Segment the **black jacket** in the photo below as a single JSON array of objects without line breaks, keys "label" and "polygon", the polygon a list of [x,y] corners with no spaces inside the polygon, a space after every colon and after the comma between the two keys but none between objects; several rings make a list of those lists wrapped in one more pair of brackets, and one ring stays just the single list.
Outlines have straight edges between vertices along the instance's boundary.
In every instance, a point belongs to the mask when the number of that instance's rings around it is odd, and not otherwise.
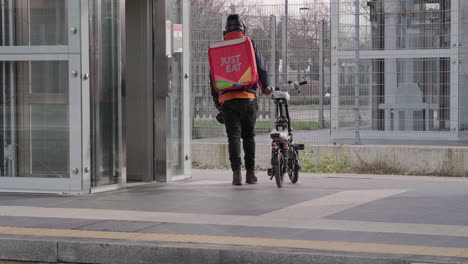
[{"label": "black jacket", "polygon": [[[269,86],[268,73],[266,65],[262,55],[260,51],[255,42],[255,41],[252,40],[252,42],[255,54],[257,67],[257,70],[259,77],[260,84],[262,89],[267,87]],[[211,92],[213,99],[213,100],[217,102],[219,96],[213,85],[211,74],[210,75],[210,80]],[[255,94],[257,89],[257,86],[255,86],[248,90],[247,91]]]}]

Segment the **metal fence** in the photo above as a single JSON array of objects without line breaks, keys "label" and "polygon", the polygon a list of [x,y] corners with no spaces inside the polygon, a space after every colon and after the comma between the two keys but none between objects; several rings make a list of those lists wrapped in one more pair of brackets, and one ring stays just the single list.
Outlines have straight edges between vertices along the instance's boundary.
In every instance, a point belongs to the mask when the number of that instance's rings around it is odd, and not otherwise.
[{"label": "metal fence", "polygon": [[[209,84],[209,71],[207,57],[208,43],[222,39],[223,22],[226,18],[226,14],[234,11],[242,14],[248,28],[248,34],[260,49],[269,69],[269,79],[272,86],[281,86],[289,80],[296,81],[308,80],[308,84],[303,87],[300,93],[291,93],[290,111],[296,131],[328,130],[330,123],[330,98],[325,96],[330,90],[330,58],[329,11],[329,6],[324,4],[322,8],[323,12],[312,12],[319,6],[303,5],[289,5],[288,28],[288,48],[285,43],[286,27],[284,16],[284,6],[279,5],[233,6],[226,7],[216,11],[201,9],[192,9],[192,25],[192,70],[193,80],[192,84],[193,108],[193,139],[223,137],[224,127],[214,122],[214,117],[217,113],[213,106]],[[259,117],[257,123],[257,134],[266,134],[270,131],[272,117],[270,113],[271,103],[269,97],[260,96],[259,103]]]},{"label": "metal fence", "polygon": [[[222,39],[223,22],[227,13],[236,12],[242,14],[248,27],[248,34],[255,40],[268,64],[270,82],[275,86],[280,86],[288,80],[309,81],[300,94],[291,94],[291,116],[296,139],[312,144],[347,143],[380,143],[461,144],[468,135],[468,116],[466,110],[468,106],[468,75],[463,64],[468,58],[468,30],[462,23],[468,18],[468,1],[457,1],[457,6],[450,0],[344,0],[316,1],[309,3],[289,5],[286,24],[285,7],[281,5],[231,6],[215,9],[193,9],[192,50],[193,94],[193,139],[224,140],[224,128],[213,120],[217,113],[213,106],[209,85],[207,51],[209,43]],[[267,141],[271,123],[270,100],[262,95],[259,103],[260,111],[257,127],[258,139]]]}]

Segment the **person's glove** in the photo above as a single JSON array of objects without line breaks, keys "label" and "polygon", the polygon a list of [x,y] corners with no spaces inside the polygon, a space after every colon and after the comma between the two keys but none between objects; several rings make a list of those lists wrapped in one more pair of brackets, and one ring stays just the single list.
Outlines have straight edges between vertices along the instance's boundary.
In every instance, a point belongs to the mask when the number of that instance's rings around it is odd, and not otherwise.
[{"label": "person's glove", "polygon": [[220,102],[216,100],[213,100],[215,108],[220,112],[222,111],[222,107]]},{"label": "person's glove", "polygon": [[272,87],[268,86],[269,87],[264,87],[266,88],[262,89],[262,94],[266,95],[270,95],[272,93],[273,89]]},{"label": "person's glove", "polygon": [[220,124],[224,124],[225,123],[224,116],[222,112],[219,112],[216,117],[216,119]]}]

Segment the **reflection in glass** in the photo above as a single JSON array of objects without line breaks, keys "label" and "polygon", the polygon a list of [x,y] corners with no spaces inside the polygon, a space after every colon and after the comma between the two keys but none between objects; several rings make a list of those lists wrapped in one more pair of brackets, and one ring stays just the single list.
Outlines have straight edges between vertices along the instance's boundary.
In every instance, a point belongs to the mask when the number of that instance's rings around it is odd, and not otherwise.
[{"label": "reflection in glass", "polygon": [[67,0],[8,0],[1,1],[0,10],[0,25],[4,25],[0,29],[0,46],[16,46],[61,45],[67,45],[68,41],[67,4]]},{"label": "reflection in glass", "polygon": [[0,176],[15,177],[38,177],[69,178],[69,132],[68,89],[69,85],[67,61],[35,61],[33,62],[0,62],[0,100],[1,104],[0,111]]},{"label": "reflection in glass", "polygon": [[[36,94],[59,94],[68,95],[68,83],[68,61],[39,62],[35,61],[31,63],[31,93]],[[44,76],[49,76],[52,74],[56,75],[55,78],[44,78]]]},{"label": "reflection in glass", "polygon": [[91,78],[91,87],[92,133],[92,158],[93,162],[92,183],[93,187],[115,184],[119,183],[121,174],[120,169],[120,146],[119,142],[120,134],[118,104],[119,100],[120,70],[119,61],[120,63],[119,50],[120,38],[119,31],[120,27],[119,18],[119,0],[91,0],[90,5],[90,66],[92,75]]},{"label": "reflection in glass", "polygon": [[58,177],[64,177],[68,170],[68,155],[64,155],[64,152],[68,152],[68,131],[67,127],[68,119],[68,106],[59,104],[32,104],[30,112],[31,132],[31,170],[32,174],[44,175],[51,174]]}]

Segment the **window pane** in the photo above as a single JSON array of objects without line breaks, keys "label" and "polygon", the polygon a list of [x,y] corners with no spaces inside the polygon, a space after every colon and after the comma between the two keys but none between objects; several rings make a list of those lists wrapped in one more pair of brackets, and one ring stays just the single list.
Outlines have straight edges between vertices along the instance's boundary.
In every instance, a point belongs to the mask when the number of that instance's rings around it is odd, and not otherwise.
[{"label": "window pane", "polygon": [[[35,61],[31,63],[31,93],[46,94],[67,94],[68,80],[68,61],[49,61],[45,62],[39,61]],[[54,78],[44,78],[44,76],[57,76]]]},{"label": "window pane", "polygon": [[0,62],[0,176],[15,177],[69,177],[69,115],[68,92],[69,86],[68,61],[26,62]]},{"label": "window pane", "polygon": [[69,150],[68,129],[68,106],[59,104],[55,105],[51,104],[31,104],[31,115],[30,125],[31,131],[31,168],[32,174],[43,174],[61,178],[68,177],[68,154]]},{"label": "window pane", "polygon": [[12,1],[4,1],[4,4],[0,5],[0,25],[4,25],[2,28],[3,33],[0,37],[0,46],[26,46],[49,45],[68,45],[67,0],[14,0]]}]

